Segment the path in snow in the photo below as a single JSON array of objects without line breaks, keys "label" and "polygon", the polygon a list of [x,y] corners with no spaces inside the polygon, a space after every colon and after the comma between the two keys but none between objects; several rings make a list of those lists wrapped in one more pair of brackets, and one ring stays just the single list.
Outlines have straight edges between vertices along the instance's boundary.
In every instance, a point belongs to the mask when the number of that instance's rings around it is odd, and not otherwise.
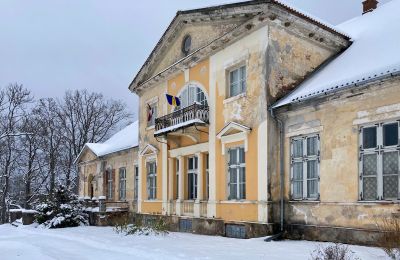
[{"label": "path in snow", "polygon": [[[31,226],[15,227],[8,225],[0,225],[0,259],[4,260],[17,259],[42,260],[53,259],[94,259],[98,260],[105,259],[109,260],[116,259],[224,259],[280,259],[309,259],[311,252],[321,243],[302,241],[285,241],[268,243],[259,238],[246,240],[178,233],[171,233],[165,236],[125,236],[117,234],[109,227],[85,227],[48,230]],[[351,246],[351,250],[361,259],[386,259],[385,254],[381,249],[357,246]]]}]

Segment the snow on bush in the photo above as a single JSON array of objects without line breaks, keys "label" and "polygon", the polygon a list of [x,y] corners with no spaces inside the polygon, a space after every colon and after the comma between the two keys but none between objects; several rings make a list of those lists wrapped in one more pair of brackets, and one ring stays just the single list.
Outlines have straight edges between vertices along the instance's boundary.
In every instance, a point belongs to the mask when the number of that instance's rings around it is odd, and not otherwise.
[{"label": "snow on bush", "polygon": [[88,215],[84,212],[84,208],[82,204],[79,200],[77,196],[63,186],[59,186],[55,191],[53,196],[49,196],[43,201],[41,203],[37,204],[35,208],[37,212],[35,216],[36,221],[43,227],[49,228],[53,228],[74,227],[84,225],[88,225]]}]

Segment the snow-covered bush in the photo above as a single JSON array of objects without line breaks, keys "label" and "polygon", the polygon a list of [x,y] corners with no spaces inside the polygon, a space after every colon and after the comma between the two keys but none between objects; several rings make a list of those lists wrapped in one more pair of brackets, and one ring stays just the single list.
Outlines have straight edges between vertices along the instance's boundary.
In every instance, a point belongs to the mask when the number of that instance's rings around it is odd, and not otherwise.
[{"label": "snow-covered bush", "polygon": [[124,223],[115,225],[113,230],[119,234],[130,235],[164,235],[168,234],[168,226],[163,219],[160,218],[160,219],[144,224],[141,222],[134,224],[130,224]]},{"label": "snow-covered bush", "polygon": [[64,186],[59,186],[54,192],[53,196],[49,196],[43,201],[36,205],[35,210],[38,212],[34,215],[36,220],[41,226],[49,228],[53,228],[74,227],[82,225],[88,225],[88,215],[84,212],[84,208],[82,204],[78,199],[79,198]]},{"label": "snow-covered bush", "polygon": [[316,250],[315,249],[311,255],[311,259],[314,260],[360,260],[355,255],[353,251],[351,251],[347,245],[344,245],[339,243],[335,243],[335,244],[324,247],[322,246],[318,246]]}]

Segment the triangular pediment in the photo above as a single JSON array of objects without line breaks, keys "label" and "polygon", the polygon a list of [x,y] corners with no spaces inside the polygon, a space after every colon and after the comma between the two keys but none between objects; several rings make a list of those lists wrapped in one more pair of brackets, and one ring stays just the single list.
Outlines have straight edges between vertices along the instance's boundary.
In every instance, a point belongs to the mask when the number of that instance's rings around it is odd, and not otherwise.
[{"label": "triangular pediment", "polygon": [[154,155],[158,153],[158,149],[154,146],[150,144],[147,144],[142,150],[140,153],[141,156]]},{"label": "triangular pediment", "polygon": [[249,133],[251,130],[251,128],[241,124],[234,122],[229,122],[229,123],[225,125],[217,135],[217,138],[221,139],[222,137],[236,134],[243,133]]}]

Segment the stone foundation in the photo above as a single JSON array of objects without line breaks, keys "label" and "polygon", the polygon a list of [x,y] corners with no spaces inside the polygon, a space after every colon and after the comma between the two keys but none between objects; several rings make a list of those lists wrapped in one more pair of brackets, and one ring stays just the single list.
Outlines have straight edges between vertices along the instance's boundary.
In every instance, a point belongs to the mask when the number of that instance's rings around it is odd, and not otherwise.
[{"label": "stone foundation", "polygon": [[306,240],[326,242],[336,242],[340,243],[361,245],[372,246],[379,246],[378,243],[382,233],[377,230],[360,229],[340,227],[319,226],[311,225],[295,224],[285,225],[285,233],[284,238],[287,239],[302,240]]}]

